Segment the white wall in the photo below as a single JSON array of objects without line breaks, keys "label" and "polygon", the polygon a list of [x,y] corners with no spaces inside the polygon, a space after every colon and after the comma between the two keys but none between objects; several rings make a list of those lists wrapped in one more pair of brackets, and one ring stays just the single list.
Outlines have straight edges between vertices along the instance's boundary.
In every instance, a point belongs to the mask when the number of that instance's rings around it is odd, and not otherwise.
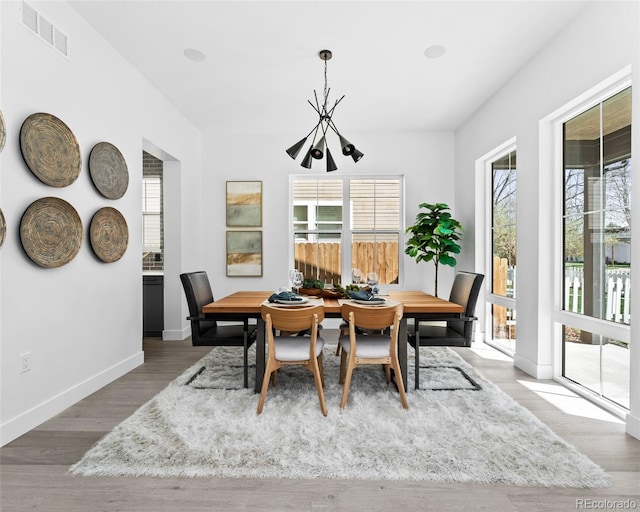
[{"label": "white wall", "polygon": [[[7,224],[7,238],[0,251],[0,342],[1,379],[0,442],[6,443],[138,365],[142,362],[141,182],[143,145],[158,148],[171,160],[169,167],[175,191],[168,206],[174,213],[171,232],[174,242],[170,250],[167,292],[175,305],[169,315],[169,324],[179,328],[182,322],[182,292],[177,275],[182,264],[195,265],[199,263],[198,233],[188,228],[198,216],[200,196],[192,192],[199,189],[201,166],[201,135],[64,2],[28,2],[70,38],[70,58],[65,58],[20,24],[22,2],[0,2],[1,44],[0,77],[2,108],[8,131],[7,143],[1,155],[0,202]],[[19,236],[20,217],[32,201],[45,196],[60,197],[73,205],[82,219],[85,234],[81,249],[73,261],[61,268],[45,269],[32,262],[23,251]],[[24,119],[34,112],[46,112],[61,118],[77,137],[82,157],[82,170],[76,182],[65,188],[47,187],[30,172],[22,158],[19,145],[19,130]],[[129,187],[123,198],[113,201],[100,195],[91,182],[87,162],[90,149],[99,141],[109,141],[121,150],[129,169]],[[120,261],[108,265],[94,257],[87,234],[92,215],[102,206],[114,206],[125,216],[129,230],[129,247]],[[31,352],[32,371],[19,373],[19,353]],[[185,201],[180,196],[182,190],[190,191]]]},{"label": "white wall", "polygon": [[[543,118],[630,64],[635,67],[633,99],[636,124],[640,89],[638,48],[640,44],[638,33],[638,2],[597,2],[587,8],[508,82],[456,132],[456,182],[470,185],[456,187],[456,203],[462,219],[473,218],[475,187],[480,186],[475,170],[476,160],[512,137],[517,138],[517,152],[518,292],[517,300],[518,334],[515,365],[540,378],[552,377],[551,309],[553,305],[553,292],[549,277],[553,267],[552,241],[553,233],[550,214],[552,199],[548,194],[546,178],[549,169],[540,161],[539,124]],[[636,385],[632,390],[632,412],[637,419],[640,408],[639,390]],[[640,374],[640,358],[632,353],[632,373]],[[474,258],[482,256],[465,252],[465,263],[470,265]],[[634,154],[638,153],[637,131],[634,129]],[[634,290],[640,288],[640,280],[634,280]],[[632,326],[632,340],[638,338]],[[634,190],[639,177],[634,174]]]},{"label": "white wall", "polygon": [[[223,135],[213,132],[204,134],[203,167],[208,170],[203,177],[203,218],[214,219],[206,228],[206,234],[203,238],[203,267],[209,273],[215,296],[220,297],[240,289],[258,289],[271,290],[288,284],[288,224],[290,205],[288,198],[289,174],[325,174],[325,160],[315,162],[311,171],[300,167],[301,155],[294,161],[284,151],[300,137],[299,133],[268,135]],[[369,173],[376,174],[405,174],[406,225],[413,224],[421,202],[444,202],[454,207],[454,146],[453,133],[412,132],[383,134],[349,133],[349,138],[366,154],[357,164],[340,153],[339,148],[328,142],[338,168],[332,175]],[[226,277],[225,250],[225,184],[226,180],[263,180],[263,278]],[[433,292],[434,273],[432,263],[416,264],[414,259],[405,256],[406,287]],[[440,293],[447,296],[454,272],[449,266],[440,271]]]}]

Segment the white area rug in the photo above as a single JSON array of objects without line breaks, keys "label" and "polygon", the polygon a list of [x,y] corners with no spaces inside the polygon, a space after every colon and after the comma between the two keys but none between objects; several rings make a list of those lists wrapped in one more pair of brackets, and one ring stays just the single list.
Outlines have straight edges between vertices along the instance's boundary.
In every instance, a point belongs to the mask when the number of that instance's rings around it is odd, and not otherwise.
[{"label": "white area rug", "polygon": [[105,476],[309,478],[372,479],[497,483],[531,486],[599,487],[611,484],[605,472],[478,373],[451,350],[444,348],[421,349],[421,391],[413,390],[413,359],[409,369],[409,411],[403,410],[394,385],[387,386],[380,366],[359,367],[354,372],[347,408],[339,410],[342,387],[338,384],[338,359],[333,345],[325,346],[325,396],[329,412],[326,418],[321,414],[311,372],[294,366],[279,371],[277,387],[270,387],[262,415],[256,415],[258,394],[242,388],[241,350],[216,348],[96,444],[70,471],[76,475]]}]

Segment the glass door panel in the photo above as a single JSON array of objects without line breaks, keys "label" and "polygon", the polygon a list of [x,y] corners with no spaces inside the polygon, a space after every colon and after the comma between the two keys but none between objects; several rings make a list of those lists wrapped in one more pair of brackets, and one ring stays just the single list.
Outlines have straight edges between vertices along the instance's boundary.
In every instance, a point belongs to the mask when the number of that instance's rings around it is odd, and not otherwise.
[{"label": "glass door panel", "polygon": [[631,221],[631,89],[627,88],[564,123],[563,130],[564,194],[563,237],[564,274],[562,310],[584,316],[588,322],[583,327],[593,325],[592,332],[565,325],[563,331],[563,376],[605,398],[625,407],[629,408],[629,358],[627,342],[606,337],[602,333],[604,323],[589,322],[588,318],[629,325],[631,312],[630,295],[631,272],[630,265]]}]

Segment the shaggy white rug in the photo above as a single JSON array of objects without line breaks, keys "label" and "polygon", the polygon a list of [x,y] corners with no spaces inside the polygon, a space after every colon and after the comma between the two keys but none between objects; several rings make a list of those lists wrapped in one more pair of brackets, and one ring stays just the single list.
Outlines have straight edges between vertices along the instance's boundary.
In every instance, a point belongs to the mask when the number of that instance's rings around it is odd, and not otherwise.
[{"label": "shaggy white rug", "polygon": [[394,384],[387,386],[380,366],[359,367],[354,371],[348,404],[342,412],[339,408],[342,387],[338,383],[338,359],[333,345],[325,346],[325,396],[329,412],[327,418],[321,415],[312,374],[298,366],[280,369],[277,385],[269,388],[263,414],[255,415],[259,395],[242,387],[242,350],[216,348],[97,443],[71,470],[75,475],[108,476],[306,478],[374,479],[496,483],[534,486],[601,487],[611,483],[604,471],[483,377],[452,350],[445,348],[421,349],[421,391],[413,390],[413,359],[409,366],[409,410],[403,410]]}]

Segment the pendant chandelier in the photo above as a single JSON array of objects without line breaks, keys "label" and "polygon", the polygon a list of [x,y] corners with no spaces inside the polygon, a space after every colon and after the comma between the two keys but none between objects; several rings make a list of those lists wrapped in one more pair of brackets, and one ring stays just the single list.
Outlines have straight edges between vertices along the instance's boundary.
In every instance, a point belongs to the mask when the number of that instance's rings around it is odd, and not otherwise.
[{"label": "pendant chandelier", "polygon": [[313,134],[311,144],[302,161],[301,166],[310,169],[313,159],[322,159],[326,152],[326,172],[337,171],[337,167],[328,147],[326,138],[329,131],[333,131],[339,138],[342,154],[346,156],[351,156],[354,162],[358,162],[364,155],[356,147],[340,134],[332,119],[335,108],[343,99],[344,95],[337,100],[329,110],[328,105],[328,97],[330,90],[327,85],[327,61],[332,58],[332,51],[323,49],[319,54],[320,59],[324,61],[324,88],[322,105],[320,105],[316,91],[314,89],[315,105],[308,99],[308,102],[320,118],[314,128],[302,139],[285,151],[294,161],[309,137]]}]

